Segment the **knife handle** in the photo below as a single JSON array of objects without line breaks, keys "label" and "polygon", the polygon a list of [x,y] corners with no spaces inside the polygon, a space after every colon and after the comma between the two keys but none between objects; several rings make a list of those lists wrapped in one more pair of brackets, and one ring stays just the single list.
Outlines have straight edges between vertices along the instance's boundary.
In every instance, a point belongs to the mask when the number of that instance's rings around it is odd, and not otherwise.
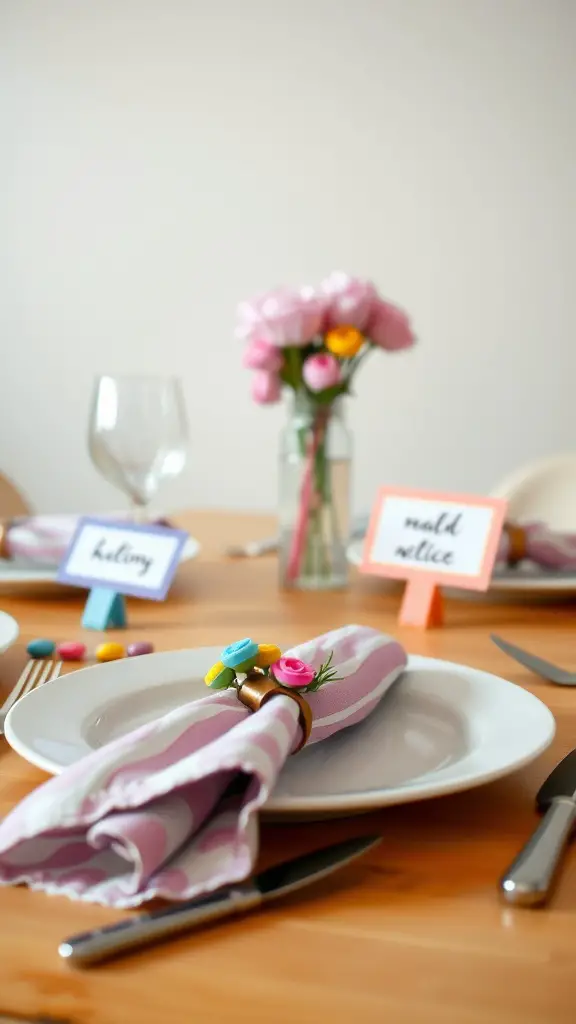
[{"label": "knife handle", "polygon": [[537,906],[547,901],[562,854],[573,828],[576,817],[576,803],[568,797],[561,797],[553,800],[541,823],[501,880],[500,887],[503,897],[507,902],[522,906]]},{"label": "knife handle", "polygon": [[204,897],[183,902],[162,910],[136,915],[109,926],[73,936],[61,943],[58,950],[60,957],[75,965],[85,966],[130,952],[130,951],[222,918],[249,910],[261,904],[262,898],[258,889],[250,883],[243,886],[222,890]]}]

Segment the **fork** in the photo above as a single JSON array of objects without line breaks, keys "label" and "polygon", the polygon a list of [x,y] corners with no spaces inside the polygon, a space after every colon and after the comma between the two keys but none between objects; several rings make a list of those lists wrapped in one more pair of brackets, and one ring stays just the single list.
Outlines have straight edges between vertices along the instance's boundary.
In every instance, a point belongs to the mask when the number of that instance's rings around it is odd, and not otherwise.
[{"label": "fork", "polygon": [[30,659],[26,665],[19,678],[0,710],[0,736],[4,735],[4,728],[5,720],[9,711],[16,702],[34,689],[54,680],[59,676],[62,665],[62,661],[55,662],[50,660]]},{"label": "fork", "polygon": [[558,685],[567,686],[576,686],[576,673],[572,673],[510,643],[495,634],[491,634],[491,640],[505,653],[522,665],[548,681]]}]

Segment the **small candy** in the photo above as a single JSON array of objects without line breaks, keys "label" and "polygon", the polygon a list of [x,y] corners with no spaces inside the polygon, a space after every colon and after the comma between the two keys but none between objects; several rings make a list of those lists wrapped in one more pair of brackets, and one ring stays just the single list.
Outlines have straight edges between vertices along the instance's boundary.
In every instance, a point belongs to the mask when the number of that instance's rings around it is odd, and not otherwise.
[{"label": "small candy", "polygon": [[30,642],[27,646],[27,652],[31,658],[40,658],[47,657],[53,654],[56,646],[55,642],[48,639],[39,638]]},{"label": "small candy", "polygon": [[67,641],[59,644],[56,649],[57,654],[63,661],[82,661],[86,652],[86,645],[77,641]]},{"label": "small candy", "polygon": [[96,659],[100,662],[105,662],[123,658],[125,654],[125,649],[120,643],[112,642],[109,642],[102,644],[97,648],[95,653]]},{"label": "small candy", "polygon": [[138,641],[140,642],[135,642],[129,645],[126,652],[128,657],[133,657],[150,654],[154,652],[154,646],[151,642],[145,641]]}]

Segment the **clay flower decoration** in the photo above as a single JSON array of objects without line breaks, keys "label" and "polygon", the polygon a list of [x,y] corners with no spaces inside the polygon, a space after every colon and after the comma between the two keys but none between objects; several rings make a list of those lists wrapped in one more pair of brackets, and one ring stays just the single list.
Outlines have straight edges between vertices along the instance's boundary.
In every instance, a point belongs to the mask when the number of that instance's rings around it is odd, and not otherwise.
[{"label": "clay flower decoration", "polygon": [[283,657],[279,646],[268,644],[257,644],[248,637],[227,646],[221,653],[220,660],[214,664],[205,676],[205,682],[210,688],[221,689],[240,685],[241,681],[237,676],[255,672],[272,678],[282,685],[291,688],[297,688],[302,692],[312,692],[318,690],[323,684],[338,680],[337,671],[331,666],[332,655],[316,670],[310,665],[295,657]]},{"label": "clay flower decoration", "polygon": [[374,284],[337,271],[323,281],[318,288],[278,289],[241,303],[237,311],[237,335],[245,344],[243,363],[252,373],[252,397],[257,404],[268,405],[280,402],[283,387],[293,391],[298,398],[300,407],[306,409],[309,427],[299,429],[301,468],[300,499],[289,543],[285,572],[287,584],[292,584],[312,566],[329,566],[339,545],[344,527],[338,524],[331,480],[327,431],[334,403],[351,392],[353,381],[360,365],[373,352],[396,352],[414,346],[415,338],[408,316],[402,309],[380,296]]},{"label": "clay flower decoration", "polygon": [[340,395],[349,393],[352,379],[361,360],[374,348],[392,352],[411,347],[415,341],[409,318],[403,310],[381,297],[373,284],[340,272],[334,272],[316,288],[306,287],[295,290],[285,288],[277,289],[240,303],[237,310],[237,336],[246,343],[243,359],[244,366],[254,372],[252,392],[255,401],[261,405],[280,401],[282,385],[305,392],[324,407]]}]

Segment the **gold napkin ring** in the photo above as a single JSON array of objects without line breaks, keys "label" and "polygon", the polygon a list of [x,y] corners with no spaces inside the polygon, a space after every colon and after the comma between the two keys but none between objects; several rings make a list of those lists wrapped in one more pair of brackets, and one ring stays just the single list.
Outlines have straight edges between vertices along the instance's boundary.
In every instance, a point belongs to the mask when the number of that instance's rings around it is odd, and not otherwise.
[{"label": "gold napkin ring", "polygon": [[11,524],[9,520],[0,522],[0,557],[5,559],[9,557],[7,541],[8,530]]},{"label": "gold napkin ring", "polygon": [[509,551],[507,559],[508,565],[513,566],[525,559],[527,555],[526,532],[524,528],[508,523],[504,523],[504,532],[508,535],[509,545]]},{"label": "gold napkin ring", "polygon": [[263,704],[276,695],[281,695],[289,697],[297,703],[299,708],[299,721],[302,731],[302,739],[292,754],[297,753],[306,743],[310,735],[313,719],[311,708],[308,703],[298,691],[284,686],[272,678],[259,672],[248,672],[244,681],[237,688],[238,699],[252,712],[257,711]]}]

